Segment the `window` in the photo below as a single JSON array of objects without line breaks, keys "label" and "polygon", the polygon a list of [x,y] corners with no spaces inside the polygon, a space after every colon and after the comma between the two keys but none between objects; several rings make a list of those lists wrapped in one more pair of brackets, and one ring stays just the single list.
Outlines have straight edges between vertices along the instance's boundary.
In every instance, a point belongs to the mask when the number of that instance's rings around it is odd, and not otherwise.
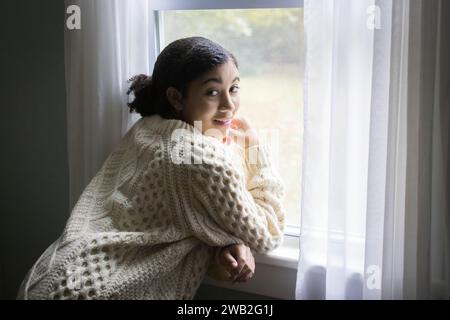
[{"label": "window", "polygon": [[204,283],[216,286],[284,299],[294,299],[295,286],[299,253],[299,235],[303,125],[303,74],[305,55],[303,32],[303,0],[163,0],[150,0],[148,8],[152,11],[155,32],[150,55],[156,57],[165,45],[179,38],[197,35],[206,37],[219,43],[235,54],[238,60],[241,80],[241,108],[239,113],[250,118],[259,129],[278,128],[278,151],[274,149],[278,162],[278,168],[286,186],[285,204],[287,211],[287,225],[283,246],[266,255],[255,255],[258,271],[254,281],[233,286],[227,283],[216,281],[207,277]]},{"label": "window", "polygon": [[[249,118],[260,131],[261,135],[265,134],[274,152],[280,174],[284,181],[286,188],[285,206],[287,211],[287,224],[291,226],[291,233],[295,234],[299,224],[300,215],[301,173],[303,122],[303,71],[304,65],[303,12],[300,1],[276,1],[274,5],[290,3],[292,5],[282,8],[255,8],[256,4],[264,2],[267,6],[267,1],[243,1],[238,4],[233,1],[226,1],[227,8],[198,9],[203,7],[201,2],[197,7],[180,10],[175,6],[155,11],[158,34],[156,38],[158,42],[157,51],[161,50],[168,44],[177,39],[192,36],[203,36],[217,42],[235,54],[238,60],[241,80],[241,107],[238,114]],[[252,8],[241,8],[251,2]],[[230,9],[233,3],[240,9]],[[221,0],[213,5],[220,7]]]}]

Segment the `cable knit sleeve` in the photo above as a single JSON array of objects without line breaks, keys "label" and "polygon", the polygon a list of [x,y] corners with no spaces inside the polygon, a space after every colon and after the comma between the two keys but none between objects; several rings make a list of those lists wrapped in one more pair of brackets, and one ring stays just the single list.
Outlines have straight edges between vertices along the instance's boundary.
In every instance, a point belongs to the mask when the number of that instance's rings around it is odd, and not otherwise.
[{"label": "cable knit sleeve", "polygon": [[190,165],[190,185],[195,211],[202,212],[206,217],[212,219],[228,234],[241,240],[254,252],[261,253],[266,253],[276,248],[282,243],[285,224],[285,211],[282,203],[284,195],[284,188],[281,180],[275,170],[268,145],[257,145],[246,150],[257,157],[245,158],[243,170],[231,160],[229,155],[222,156],[215,148],[204,157],[202,163]]}]

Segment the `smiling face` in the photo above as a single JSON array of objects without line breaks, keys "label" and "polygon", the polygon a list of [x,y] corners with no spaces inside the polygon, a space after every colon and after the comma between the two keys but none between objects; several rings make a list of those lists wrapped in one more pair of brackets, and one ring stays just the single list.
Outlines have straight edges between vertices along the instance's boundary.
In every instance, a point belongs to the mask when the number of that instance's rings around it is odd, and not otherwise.
[{"label": "smiling face", "polygon": [[216,133],[220,132],[222,136],[226,136],[229,127],[232,119],[239,108],[240,101],[239,84],[240,79],[238,70],[231,59],[227,63],[220,65],[191,82],[188,87],[186,96],[178,100],[182,106],[181,116],[184,121],[192,125],[198,125],[197,121],[201,121],[201,130],[204,134],[216,136]]}]

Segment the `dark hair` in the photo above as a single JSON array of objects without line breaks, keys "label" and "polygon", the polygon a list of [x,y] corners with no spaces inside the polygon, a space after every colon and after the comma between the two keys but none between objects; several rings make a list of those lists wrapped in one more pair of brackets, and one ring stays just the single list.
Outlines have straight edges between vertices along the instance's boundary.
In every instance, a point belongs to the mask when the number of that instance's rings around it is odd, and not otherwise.
[{"label": "dark hair", "polygon": [[135,111],[143,117],[158,114],[167,119],[177,118],[176,112],[167,99],[166,92],[167,88],[172,86],[179,90],[184,97],[186,94],[190,82],[196,79],[212,69],[227,62],[231,59],[238,69],[238,62],[234,55],[218,44],[210,40],[203,37],[189,37],[176,40],[169,44],[159,55],[155,63],[152,76],[142,75],[133,76],[128,82],[132,82],[127,94],[133,93],[134,97],[133,101],[129,103],[130,113]]}]

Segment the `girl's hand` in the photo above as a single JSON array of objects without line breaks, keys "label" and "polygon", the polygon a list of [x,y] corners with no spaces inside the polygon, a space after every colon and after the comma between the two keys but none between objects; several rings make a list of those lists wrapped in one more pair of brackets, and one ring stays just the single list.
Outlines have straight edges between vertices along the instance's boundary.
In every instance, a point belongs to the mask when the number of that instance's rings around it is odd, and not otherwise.
[{"label": "girl's hand", "polygon": [[256,131],[251,123],[244,117],[234,118],[228,131],[228,135],[234,142],[239,144],[245,149],[255,145],[259,144],[259,140]]},{"label": "girl's hand", "polygon": [[255,271],[255,264],[253,255],[249,247],[242,244],[235,244],[222,248],[219,253],[218,258],[219,263],[224,267],[225,267],[230,274],[229,280],[233,283],[238,282],[245,282],[249,280],[254,275]]}]

